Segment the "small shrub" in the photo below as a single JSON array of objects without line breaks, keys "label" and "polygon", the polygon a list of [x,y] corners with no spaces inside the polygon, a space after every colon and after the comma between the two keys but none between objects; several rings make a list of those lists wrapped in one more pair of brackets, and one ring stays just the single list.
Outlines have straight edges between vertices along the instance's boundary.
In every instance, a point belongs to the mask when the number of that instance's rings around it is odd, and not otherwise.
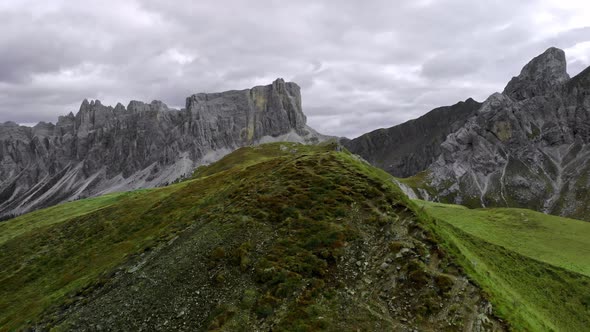
[{"label": "small shrub", "polygon": [[256,302],[256,299],[258,295],[257,291],[254,289],[249,289],[245,290],[241,300],[240,305],[242,309],[248,309],[252,307]]},{"label": "small shrub", "polygon": [[216,274],[215,275],[213,278],[214,283],[218,286],[225,284],[226,280],[225,272],[221,271]]},{"label": "small shrub", "polygon": [[266,294],[257,300],[255,311],[259,318],[265,318],[269,316],[273,313],[275,308],[278,304],[280,300],[267,293]]},{"label": "small shrub", "polygon": [[401,249],[405,247],[405,245],[403,242],[397,241],[391,241],[389,245],[389,250],[393,253],[398,253]]},{"label": "small shrub", "polygon": [[409,273],[409,278],[417,287],[421,287],[427,285],[430,280],[430,276],[429,275],[426,271],[422,269],[418,269]]},{"label": "small shrub", "polygon": [[436,285],[443,294],[445,294],[449,292],[453,287],[454,286],[454,282],[453,278],[447,275],[443,274],[437,274],[434,279],[434,281]]},{"label": "small shrub", "polygon": [[225,250],[223,247],[219,246],[218,245],[211,253],[211,259],[216,260],[214,261],[219,261],[225,258]]},{"label": "small shrub", "polygon": [[222,328],[225,323],[231,319],[235,314],[234,308],[228,307],[224,305],[216,309],[212,314],[213,319],[212,319],[210,325],[209,323],[208,330],[211,331],[218,330]]},{"label": "small shrub", "polygon": [[423,263],[413,260],[408,263],[408,270],[409,274],[408,275],[409,279],[413,284],[419,288],[424,286],[428,284],[431,279],[431,277]]},{"label": "small shrub", "polygon": [[252,248],[252,244],[248,241],[241,244],[239,248],[235,249],[233,252],[231,261],[236,265],[239,265],[242,272],[244,272],[251,266],[250,252]]}]

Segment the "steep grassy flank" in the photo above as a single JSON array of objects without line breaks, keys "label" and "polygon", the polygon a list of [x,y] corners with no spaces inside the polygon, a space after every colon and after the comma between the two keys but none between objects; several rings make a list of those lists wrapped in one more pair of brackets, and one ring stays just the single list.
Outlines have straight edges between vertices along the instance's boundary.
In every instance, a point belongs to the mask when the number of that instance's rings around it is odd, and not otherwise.
[{"label": "steep grassy flank", "polygon": [[[162,188],[110,194],[99,197],[70,202],[30,213],[0,224],[0,321],[1,330],[14,328],[32,320],[48,308],[62,302],[65,297],[97,284],[102,284],[111,270],[127,260],[129,256],[154,246],[174,236],[175,229],[183,227],[176,218],[167,219],[163,216],[150,214],[150,210],[159,207],[168,197],[189,184],[199,189],[204,197],[218,189],[215,182],[202,184],[193,180]],[[280,149],[277,145],[264,148],[244,148],[213,165],[199,168],[195,173],[203,176],[229,169],[237,165],[244,167],[282,155],[290,155],[289,151]],[[176,212],[190,215],[191,207],[177,205]],[[294,144],[286,143],[281,146],[292,148]],[[299,149],[312,149],[301,145]]]},{"label": "steep grassy flank", "polygon": [[451,205],[416,201],[417,206],[434,219],[431,229],[445,241],[445,246],[454,253],[468,273],[490,296],[499,313],[510,321],[515,330],[548,331],[585,331],[590,325],[590,280],[587,276],[590,266],[588,259],[588,236],[590,228],[588,223],[546,215],[521,209],[481,209],[473,210]]},{"label": "steep grassy flank", "polygon": [[116,330],[250,330],[303,331],[323,329],[332,330],[409,330],[452,331],[462,327],[482,326],[497,330],[503,327],[490,313],[480,291],[465,280],[456,267],[438,248],[432,236],[420,226],[407,198],[384,172],[370,166],[333,144],[312,147],[294,144],[280,143],[237,150],[215,164],[195,171],[194,178],[168,187],[116,195],[64,205],[9,221],[0,251],[0,331],[35,326],[41,329],[72,330],[95,330],[107,327]]},{"label": "steep grassy flank", "polygon": [[0,248],[0,326],[4,329],[9,330],[18,327],[36,317],[49,307],[63,301],[66,295],[80,291],[93,284],[100,284],[106,273],[126,260],[127,256],[155,244],[159,237],[168,232],[166,228],[172,224],[169,220],[152,218],[146,212],[161,202],[167,196],[186,185],[180,184],[160,189],[108,195],[99,198],[68,203],[28,214],[6,222],[2,223],[2,240]]},{"label": "steep grassy flank", "polygon": [[590,277],[590,223],[582,221],[545,214],[525,209],[505,208],[481,209],[467,209],[461,206],[420,201],[416,201],[418,205],[425,208],[430,216],[443,220],[468,233],[496,245],[501,246],[525,256],[576,272]]},{"label": "steep grassy flank", "polygon": [[0,222],[0,244],[1,244],[12,238],[27,232],[32,231],[37,228],[47,226],[58,223],[92,212],[110,205],[118,201],[126,196],[138,194],[140,192],[123,192],[104,195],[99,197],[87,199],[66,203],[39,211],[32,212],[22,216],[13,219],[8,222]]}]

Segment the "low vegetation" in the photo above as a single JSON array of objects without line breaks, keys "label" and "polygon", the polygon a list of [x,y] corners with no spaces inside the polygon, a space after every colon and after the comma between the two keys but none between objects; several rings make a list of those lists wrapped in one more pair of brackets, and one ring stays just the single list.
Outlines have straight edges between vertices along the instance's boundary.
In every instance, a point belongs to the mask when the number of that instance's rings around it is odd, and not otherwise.
[{"label": "low vegetation", "polygon": [[284,142],[240,149],[216,163],[198,168],[191,178],[167,187],[121,193],[68,203],[15,218],[0,224],[0,331],[8,331],[34,327],[43,330],[97,330],[107,327],[118,330],[160,329],[237,331],[241,330],[311,331],[316,330],[397,330],[454,331],[467,327],[499,331],[507,326],[489,312],[488,297],[501,317],[516,330],[579,330],[588,324],[589,295],[586,224],[571,220],[556,219],[524,210],[470,210],[460,207],[409,200],[386,173],[371,166],[332,142],[314,147]]},{"label": "low vegetation", "polygon": [[584,331],[590,326],[590,235],[590,223],[548,215],[528,210],[503,208],[493,209],[469,209],[460,206],[420,201],[416,200],[418,207],[431,221],[430,227],[444,242],[446,248],[453,253],[470,277],[488,293],[499,314],[510,322],[514,330],[547,331]]},{"label": "low vegetation", "polygon": [[[98,198],[73,202],[19,217],[4,224],[0,249],[0,331],[34,326],[40,329],[71,330],[94,330],[106,326],[119,330],[154,329],[267,330],[386,330],[410,328],[452,330],[479,317],[476,309],[483,300],[472,285],[464,285],[456,275],[441,272],[452,263],[445,261],[443,268],[429,263],[430,254],[436,255],[436,246],[408,207],[411,203],[385,172],[374,168],[334,144],[316,146],[279,143],[240,149],[214,164],[197,169],[192,178],[164,188],[113,194]],[[449,296],[456,286],[469,290],[460,296]]]}]

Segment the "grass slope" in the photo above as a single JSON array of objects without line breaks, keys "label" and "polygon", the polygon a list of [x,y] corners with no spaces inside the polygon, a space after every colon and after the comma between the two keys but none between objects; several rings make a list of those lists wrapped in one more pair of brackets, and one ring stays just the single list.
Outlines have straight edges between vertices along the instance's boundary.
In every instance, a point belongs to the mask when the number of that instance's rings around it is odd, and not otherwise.
[{"label": "grass slope", "polygon": [[12,330],[29,323],[46,309],[63,301],[66,295],[80,291],[92,284],[101,283],[106,273],[126,260],[129,255],[140,249],[154,245],[158,238],[171,223],[167,220],[150,219],[145,212],[171,194],[187,184],[178,184],[166,188],[108,195],[102,197],[68,203],[27,214],[1,224],[0,262],[0,325],[3,330]]},{"label": "grass slope", "polygon": [[482,313],[477,310],[486,303],[477,289],[454,274],[457,268],[443,258],[428,262],[438,253],[435,241],[421,228],[415,215],[408,207],[411,203],[386,173],[370,166],[332,144],[318,146],[278,143],[238,150],[212,165],[197,169],[192,179],[167,187],[112,195],[65,204],[19,217],[2,224],[0,253],[0,330],[16,330],[28,327],[62,330],[95,330],[99,324],[117,330],[160,329],[211,330],[394,330],[416,328],[423,330],[455,330],[459,326],[476,323]]},{"label": "grass slope", "polygon": [[[270,145],[266,148],[245,148],[228,156],[221,162],[201,167],[195,171],[194,179],[162,188],[110,194],[94,198],[70,202],[30,213],[0,224],[0,326],[0,330],[10,330],[31,324],[46,310],[71,300],[74,295],[84,295],[87,290],[101,285],[109,278],[112,271],[133,256],[169,240],[189,223],[187,216],[192,216],[197,204],[212,202],[217,198],[214,194],[223,190],[223,178],[208,180],[209,176],[234,168],[234,173],[254,164],[281,156],[289,155],[289,151],[280,149],[278,145]],[[297,145],[298,153],[317,152],[322,149]],[[293,144],[280,144],[285,147],[294,148]],[[184,190],[188,185],[191,190]]]},{"label": "grass slope", "polygon": [[132,193],[114,193],[98,197],[71,202],[41,210],[29,213],[11,220],[10,222],[0,222],[0,244],[4,243],[12,238],[16,237],[24,233],[35,230],[37,228],[62,222],[81,215],[92,212],[112,204],[116,202],[125,195],[128,195]]},{"label": "grass slope", "polygon": [[459,258],[461,264],[475,281],[488,292],[499,313],[510,321],[515,330],[546,331],[585,331],[590,325],[590,238],[590,223],[547,215],[527,210],[502,208],[494,209],[469,209],[460,206],[420,201],[414,201],[423,212],[434,219],[431,227],[446,242],[446,246]]},{"label": "grass slope", "polygon": [[[114,194],[73,202],[31,213],[0,224],[0,332],[35,326],[40,329],[73,330],[96,330],[99,323],[120,330],[136,330],[140,328],[218,330],[399,330],[454,331],[465,325],[502,329],[502,324],[487,321],[482,292],[465,281],[459,263],[465,272],[488,293],[499,313],[516,330],[582,331],[589,325],[590,288],[585,234],[589,234],[586,224],[515,209],[469,210],[461,207],[408,200],[385,172],[374,168],[332,144],[311,147],[287,142],[239,149],[215,164],[198,168],[191,179],[167,187]],[[441,243],[451,255],[438,248]]]}]

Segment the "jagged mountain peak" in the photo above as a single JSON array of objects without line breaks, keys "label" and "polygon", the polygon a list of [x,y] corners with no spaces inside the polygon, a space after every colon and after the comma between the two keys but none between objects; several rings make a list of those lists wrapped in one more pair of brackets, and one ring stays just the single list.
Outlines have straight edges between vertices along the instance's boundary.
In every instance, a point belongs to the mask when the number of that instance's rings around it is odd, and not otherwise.
[{"label": "jagged mountain peak", "polygon": [[[84,99],[81,104],[78,112],[74,116],[72,112],[64,118],[73,117],[76,117],[80,119],[88,120],[89,118],[88,114],[92,113],[97,114],[101,117],[105,117],[109,118],[128,113],[151,111],[159,112],[176,111],[176,109],[169,108],[166,104],[159,100],[154,100],[150,103],[146,103],[142,101],[131,100],[126,108],[122,103],[118,102],[114,108],[109,105],[103,105],[100,100],[92,100]],[[61,119],[65,117],[60,116]]]},{"label": "jagged mountain peak", "polygon": [[587,68],[571,79],[568,83],[568,90],[578,95],[582,98],[590,93],[590,67]]},{"label": "jagged mountain peak", "polygon": [[[249,109],[254,113],[248,118],[248,122],[243,135],[250,138],[256,138],[257,134],[254,128],[259,127],[272,126],[284,132],[292,128],[300,135],[304,135],[308,130],[306,123],[307,119],[302,110],[300,87],[294,82],[285,82],[282,78],[278,78],[271,85],[257,86],[250,89],[229,91],[221,93],[195,93],[186,99],[186,109],[193,119],[211,119],[217,117],[220,111],[226,113],[233,113],[242,109]],[[229,109],[221,104],[229,97],[236,106]],[[268,119],[266,123],[261,123],[255,118],[263,116]],[[211,110],[217,110],[214,114]]]},{"label": "jagged mountain peak", "polygon": [[282,78],[278,78],[274,80],[272,84],[274,85],[285,84],[285,80]]},{"label": "jagged mountain peak", "polygon": [[4,123],[0,123],[0,126],[11,127],[15,127],[19,126],[16,122],[10,121],[5,121]]},{"label": "jagged mountain peak", "polygon": [[447,135],[437,160],[428,167],[426,185],[420,188],[419,196],[445,202],[454,202],[472,207],[493,206],[524,207],[544,212],[588,220],[589,206],[585,198],[590,188],[587,177],[590,171],[590,102],[588,70],[570,79],[566,71],[565,52],[556,48],[551,48],[525,65],[519,77],[514,77],[503,92],[491,95],[477,111],[458,129]]},{"label": "jagged mountain peak", "polygon": [[150,103],[145,103],[141,101],[132,100],[128,105],[126,110],[129,112],[155,111],[161,112],[174,111],[175,109],[170,108],[163,102],[159,100],[154,100]]},{"label": "jagged mountain peak", "polygon": [[86,97],[82,102],[80,108],[80,109],[85,108],[92,106],[102,106],[102,104],[100,100],[96,99],[92,100],[88,100]]},{"label": "jagged mountain peak", "polygon": [[506,87],[503,93],[516,100],[522,100],[546,94],[551,91],[557,86],[566,83],[570,78],[567,72],[567,63],[564,50],[552,47],[540,55],[534,58],[527,64],[523,68],[518,76],[512,78]]},{"label": "jagged mountain peak", "polygon": [[590,220],[590,207],[586,198],[590,190],[588,179],[590,172],[590,67],[570,80],[564,51],[557,48],[550,48],[524,66],[520,74],[509,82],[503,93],[494,93],[483,103],[460,103],[450,107],[436,109],[419,118],[398,126],[369,133],[343,143],[348,149],[395,176],[411,178],[402,181],[415,189],[407,194],[426,199],[466,205],[471,207],[492,206],[524,207],[548,213]]},{"label": "jagged mountain peak", "polygon": [[523,68],[519,77],[525,77],[537,79],[540,78],[547,78],[547,74],[551,78],[555,78],[559,80],[564,80],[569,79],[567,72],[567,64],[565,54],[565,52],[558,48],[552,47],[533,59]]}]

